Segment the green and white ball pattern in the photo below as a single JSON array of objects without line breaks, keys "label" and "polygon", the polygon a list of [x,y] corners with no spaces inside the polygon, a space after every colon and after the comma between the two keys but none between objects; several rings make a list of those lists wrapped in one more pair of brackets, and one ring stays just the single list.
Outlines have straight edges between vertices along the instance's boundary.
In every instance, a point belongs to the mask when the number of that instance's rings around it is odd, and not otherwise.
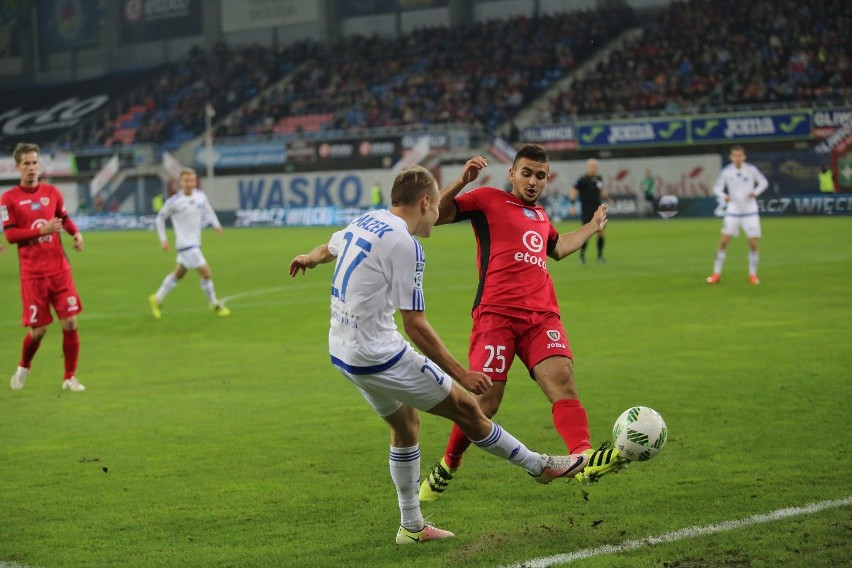
[{"label": "green and white ball pattern", "polygon": [[646,461],[656,456],[665,444],[667,439],[667,427],[661,415],[656,411],[650,408],[642,406],[635,406],[624,411],[615,422],[613,429],[613,442],[619,453],[624,458],[631,461]]}]

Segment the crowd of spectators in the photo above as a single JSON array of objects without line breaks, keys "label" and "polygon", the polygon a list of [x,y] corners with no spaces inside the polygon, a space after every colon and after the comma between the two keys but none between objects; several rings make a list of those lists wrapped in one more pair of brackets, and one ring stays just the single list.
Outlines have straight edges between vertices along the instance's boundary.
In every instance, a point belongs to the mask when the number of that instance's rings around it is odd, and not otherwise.
[{"label": "crowd of spectators", "polygon": [[[185,61],[165,67],[160,75],[135,89],[88,124],[72,133],[63,143],[70,147],[141,143],[175,146],[204,132],[206,105],[216,110],[216,137],[235,137],[280,133],[278,126],[291,117],[323,117],[322,128],[351,131],[380,127],[460,123],[488,130],[494,129],[575,67],[608,40],[633,23],[633,12],[625,7],[605,10],[581,11],[538,18],[518,17],[459,26],[422,29],[397,38],[354,35],[330,46],[307,40],[278,50],[257,45],[236,50],[221,42],[208,52],[194,47]],[[291,79],[272,86],[289,73]]]},{"label": "crowd of spectators", "polygon": [[[281,50],[258,45],[235,49],[220,41],[208,53],[197,47],[191,50],[187,59],[177,64],[167,66],[153,79],[134,89],[101,114],[97,119],[72,134],[67,142],[72,145],[101,145],[126,142],[163,144],[178,143],[204,133],[207,105],[219,115],[226,115],[262,93],[269,85],[291,72],[298,63],[312,56],[317,47],[315,42],[294,43]],[[122,126],[122,117],[133,116],[129,125],[133,135],[129,141],[117,135]]]},{"label": "crowd of spectators", "polygon": [[282,116],[325,115],[332,117],[327,128],[347,130],[408,125],[426,125],[460,123],[490,131],[519,111],[606,42],[634,23],[631,8],[621,7],[602,10],[588,10],[537,18],[522,17],[473,23],[468,25],[418,30],[398,38],[353,36],[318,52],[315,58],[299,68],[287,84],[272,90],[257,104],[246,107],[218,130],[218,135],[240,135],[272,132]]},{"label": "crowd of spectators", "polygon": [[852,44],[849,40],[852,19],[847,0],[815,0],[808,2],[793,0],[689,0],[685,2],[675,2],[663,9],[638,38],[627,43],[553,99],[550,109],[551,119],[559,121],[580,115],[624,116],[653,111],[675,114],[747,105],[764,105],[776,103],[827,103],[848,100],[852,97]]},{"label": "crowd of spectators", "polygon": [[[522,17],[418,30],[400,37],[350,36],[331,46],[305,40],[279,49],[257,45],[237,49],[220,42],[208,52],[194,47],[182,63],[165,66],[160,74],[134,90],[65,141],[74,146],[148,142],[173,147],[204,132],[207,105],[216,111],[216,137],[243,137],[297,131],[304,125],[353,133],[372,128],[460,123],[490,133],[510,120],[617,35],[637,23],[629,6],[538,17]],[[786,103],[828,103],[852,99],[852,56],[846,30],[852,28],[852,18],[843,0],[815,0],[805,3],[794,0],[690,0],[669,4],[645,25],[641,35],[613,50],[609,56],[552,99],[543,119],[558,122],[578,116],[626,116],[651,112],[681,114],[747,104]]]}]

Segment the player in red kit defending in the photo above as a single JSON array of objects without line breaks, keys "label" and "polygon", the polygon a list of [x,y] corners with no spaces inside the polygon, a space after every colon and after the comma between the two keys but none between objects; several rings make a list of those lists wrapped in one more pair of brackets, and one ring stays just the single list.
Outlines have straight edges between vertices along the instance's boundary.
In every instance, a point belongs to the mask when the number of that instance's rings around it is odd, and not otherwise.
[{"label": "player in red kit defending", "polygon": [[65,370],[62,389],[80,393],[86,389],[75,377],[79,348],[76,317],[83,309],[71,275],[71,268],[61,243],[59,232],[63,229],[72,236],[76,251],[83,251],[83,237],[65,209],[63,196],[55,186],[39,182],[39,147],[34,144],[17,144],[13,154],[20,177],[20,184],[4,193],[0,199],[0,218],[7,241],[18,246],[23,307],[23,325],[31,329],[24,338],[21,361],[10,381],[11,388],[17,390],[23,388],[32,362],[49,325],[53,320],[50,310],[51,304],[59,319],[63,332],[63,347]]},{"label": "player in red kit defending", "polygon": [[[605,226],[607,205],[599,206],[591,220],[578,230],[560,235],[538,201],[548,181],[549,161],[546,151],[538,145],[526,144],[517,153],[508,175],[513,188],[509,193],[493,187],[484,187],[459,195],[462,189],[477,178],[481,170],[488,165],[482,156],[466,161],[462,176],[441,191],[439,224],[470,220],[478,244],[477,259],[480,280],[473,307],[473,326],[469,348],[469,367],[491,376],[493,387],[477,398],[486,417],[495,415],[502,400],[509,370],[515,356],[519,357],[551,403],[554,426],[572,454],[584,454],[590,457],[588,465],[577,477],[588,484],[603,475],[620,469],[626,462],[607,443],[597,451],[592,449],[586,412],[580,402],[573,375],[572,355],[560,316],[554,286],[547,269],[548,259],[560,260],[579,249],[583,243]],[[435,464],[420,488],[420,501],[433,501],[441,496],[461,463],[462,455],[471,444],[458,427],[454,426],[443,458]]]}]

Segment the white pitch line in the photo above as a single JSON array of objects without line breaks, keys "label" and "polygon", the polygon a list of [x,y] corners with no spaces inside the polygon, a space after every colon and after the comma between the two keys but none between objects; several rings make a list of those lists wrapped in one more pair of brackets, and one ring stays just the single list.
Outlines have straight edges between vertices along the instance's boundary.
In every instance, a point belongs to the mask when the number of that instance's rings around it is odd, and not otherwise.
[{"label": "white pitch line", "polygon": [[289,288],[281,286],[282,287],[277,287],[257,290],[234,294],[233,295],[220,298],[220,301],[225,302],[240,298],[269,294],[278,292],[283,291]]},{"label": "white pitch line", "polygon": [[0,561],[0,568],[35,568],[37,567],[26,564],[23,564],[15,562],[8,562]]},{"label": "white pitch line", "polygon": [[[257,296],[268,295],[280,292],[286,292],[275,299],[265,302],[259,302],[239,303],[240,309],[310,303],[327,304],[329,296],[321,295],[307,300],[299,293],[305,290],[316,289],[318,284],[312,283],[298,283],[292,285],[247,291],[220,298],[223,302],[227,303],[233,300]],[[124,319],[143,317],[150,319],[150,310],[147,306],[136,311],[124,312],[94,312],[88,311],[81,314],[78,319],[82,321]],[[171,302],[168,306],[168,313],[172,315],[182,313],[205,312],[208,308],[202,304],[197,303],[192,306],[180,306]],[[456,284],[434,289],[442,291],[464,289],[473,290],[475,286],[466,284]],[[0,327],[21,327],[20,318],[5,320],[0,320]]]},{"label": "white pitch line", "polygon": [[795,516],[813,514],[823,510],[852,505],[852,497],[847,497],[842,499],[830,500],[810,504],[800,507],[793,507],[776,510],[769,513],[756,515],[742,519],[726,521],[717,524],[681,529],[657,536],[652,536],[633,540],[629,540],[617,545],[608,545],[524,561],[516,564],[506,565],[501,568],[544,568],[552,566],[568,564],[580,560],[596,556],[617,554],[645,547],[672,542],[685,539],[728,531],[752,525],[767,523]]},{"label": "white pitch line", "polygon": [[[150,309],[142,308],[136,311],[128,312],[84,312],[77,318],[81,321],[124,319],[136,317],[150,318]],[[231,300],[271,294],[285,290],[293,290],[298,291],[312,287],[306,284],[298,284],[293,286],[269,288],[244,292],[221,298],[219,299],[226,303]],[[303,299],[290,295],[278,299],[274,301],[261,304],[241,304],[241,307],[252,307],[278,305],[284,305],[296,303],[306,303]],[[203,305],[187,306],[177,306],[170,304],[168,310],[169,314],[201,312],[207,311],[207,307]],[[0,327],[20,327],[20,319],[0,321]],[[327,300],[323,296],[323,301]],[[0,568],[4,568],[1,564]]]}]

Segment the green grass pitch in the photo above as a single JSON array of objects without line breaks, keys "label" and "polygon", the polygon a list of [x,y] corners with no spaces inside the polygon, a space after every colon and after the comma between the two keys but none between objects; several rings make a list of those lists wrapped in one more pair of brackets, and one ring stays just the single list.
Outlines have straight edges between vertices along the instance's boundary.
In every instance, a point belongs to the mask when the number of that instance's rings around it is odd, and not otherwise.
[{"label": "green grass pitch", "polygon": [[[151,318],[146,300],[173,267],[174,253],[162,253],[153,232],[87,232],[85,252],[68,251],[86,311],[78,318],[82,345],[78,376],[89,389],[83,394],[62,393],[61,331],[51,325],[24,390],[8,389],[23,338],[15,248],[0,256],[0,566],[64,567],[496,566],[587,549],[852,496],[849,417],[852,410],[852,218],[764,218],[759,288],[747,283],[745,237],[732,241],[721,285],[707,286],[720,220],[611,221],[607,229],[607,264],[579,266],[574,256],[550,265],[575,358],[576,376],[596,445],[608,437],[615,417],[637,403],[657,409],[667,421],[670,440],[659,456],[586,488],[567,481],[540,487],[519,470],[473,448],[445,498],[423,506],[431,521],[458,534],[451,541],[399,548],[393,541],[399,518],[387,463],[388,429],[328,362],[326,342],[331,264],[293,280],[286,274],[290,259],[326,239],[333,228],[227,229],[222,236],[206,231],[204,246],[219,296],[227,299],[233,315],[218,319],[207,307],[193,271],[167,299],[160,322]],[[852,556],[852,508],[843,507],[583,560],[583,567],[840,566]],[[454,354],[465,361],[476,275],[474,239],[468,226],[438,227],[425,244],[427,316]],[[548,403],[516,360],[498,422],[533,448],[552,453],[565,451],[552,426]],[[424,472],[442,453],[450,423],[424,415],[420,437]]]}]

